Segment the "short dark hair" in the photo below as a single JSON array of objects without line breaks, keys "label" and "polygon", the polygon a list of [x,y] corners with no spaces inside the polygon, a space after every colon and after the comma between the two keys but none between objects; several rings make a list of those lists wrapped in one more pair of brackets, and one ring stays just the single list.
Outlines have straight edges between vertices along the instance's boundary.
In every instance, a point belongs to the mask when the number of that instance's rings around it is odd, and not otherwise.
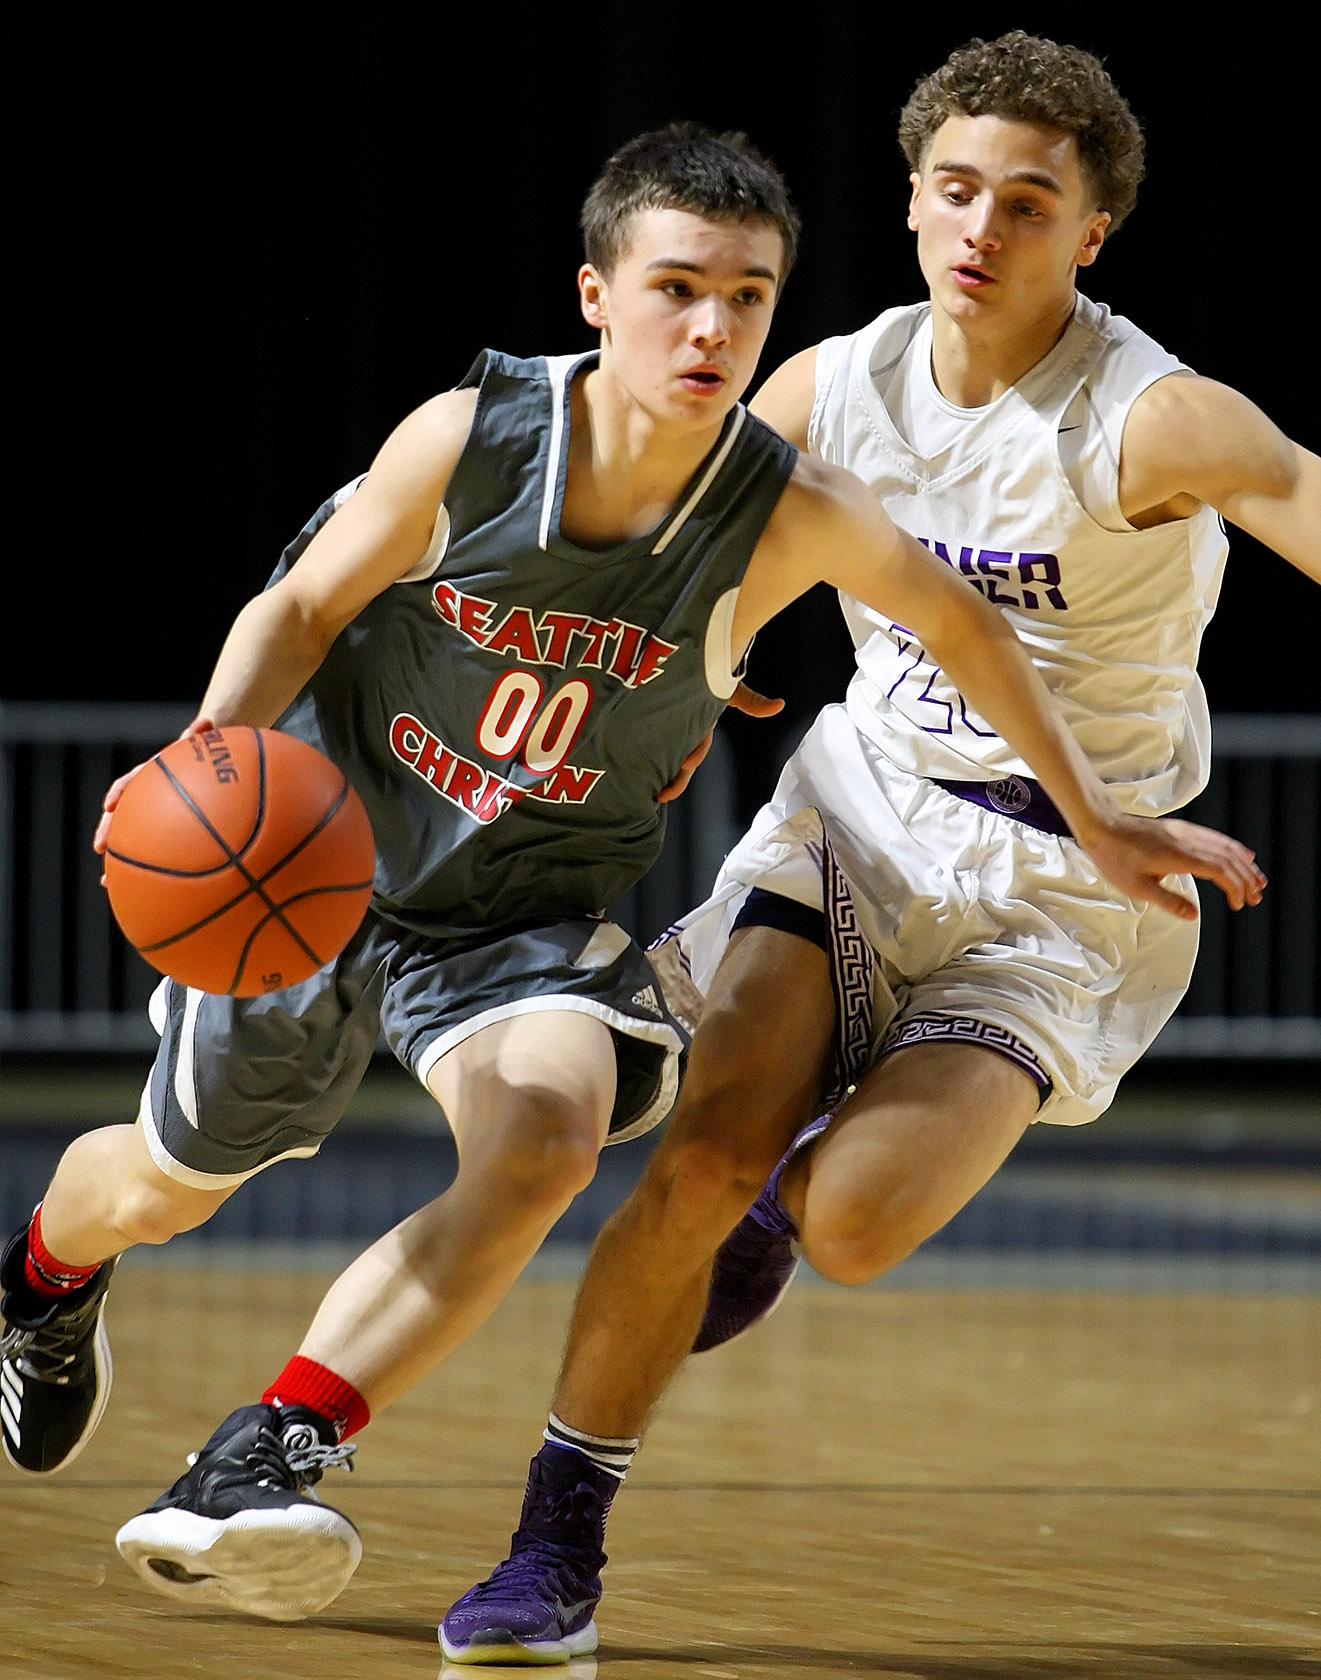
[{"label": "short dark hair", "polygon": [[1132,210],[1144,168],[1144,141],[1140,126],[1099,59],[1084,50],[1015,30],[989,42],[977,37],[953,53],[941,67],[918,82],[900,116],[899,139],[911,169],[921,172],[934,134],[949,117],[990,115],[1037,124],[1073,135],[1085,183],[1095,195],[1097,208],[1111,214],[1110,232],[1115,231]]},{"label": "short dark hair", "polygon": [[580,218],[587,260],[608,280],[627,245],[633,217],[643,209],[676,208],[715,220],[767,220],[779,230],[783,244],[781,285],[795,260],[801,223],[779,170],[740,132],[716,132],[693,122],[674,122],[628,141],[607,160],[585,199]]}]

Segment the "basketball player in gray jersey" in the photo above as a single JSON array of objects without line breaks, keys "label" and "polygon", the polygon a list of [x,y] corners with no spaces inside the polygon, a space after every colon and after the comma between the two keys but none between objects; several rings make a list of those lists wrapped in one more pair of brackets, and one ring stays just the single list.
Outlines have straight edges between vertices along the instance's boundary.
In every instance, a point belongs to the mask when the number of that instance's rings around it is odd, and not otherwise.
[{"label": "basketball player in gray jersey", "polygon": [[807,458],[740,407],[792,256],[797,227],[778,175],[740,139],[680,126],[633,142],[610,162],[587,200],[580,305],[601,346],[588,356],[520,361],[488,353],[465,382],[405,419],[357,486],[324,508],[229,632],[193,728],[281,724],[324,748],[352,777],[376,824],[379,858],[373,909],[344,954],[310,982],[251,1001],[204,995],[165,983],[152,1008],[163,1039],[137,1123],[86,1134],[67,1150],[35,1218],[4,1254],[4,1439],[12,1462],[41,1473],[71,1462],[96,1427],[110,1380],[102,1314],[113,1256],[202,1223],[246,1179],[280,1157],[313,1153],[340,1116],[380,1033],[445,1110],[460,1160],[453,1186],[372,1247],[333,1285],[300,1349],[260,1399],[227,1417],[177,1484],[119,1532],[120,1550],[154,1588],[183,1600],[294,1620],[330,1601],[361,1555],[354,1525],[310,1495],[310,1485],[352,1450],[347,1438],[456,1346],[489,1314],[592,1171],[602,1143],[652,1126],[671,1106],[683,1039],[646,959],[600,912],[652,863],[662,835],[659,802],[730,695],[751,637],[768,618],[822,578],[908,625],[1041,780],[1092,861],[1122,889],[1189,917],[1192,906],[1161,879],[1183,869],[1209,875],[1239,904],[1260,890],[1250,855],[1223,835],[1124,814],[1080,752],[1018,640],[998,612],[895,524],[854,476]]},{"label": "basketball player in gray jersey", "polygon": [[[1196,950],[1196,923],[1114,890],[1019,755],[903,614],[866,609],[844,594],[859,663],[844,704],[824,710],[701,905],[652,956],[697,1029],[676,1113],[632,1196],[600,1235],[582,1285],[559,1383],[509,1559],[445,1615],[441,1641],[458,1663],[542,1661],[592,1647],[607,1512],[658,1395],[691,1348],[715,1348],[766,1315],[787,1287],[801,1251],[827,1279],[861,1284],[891,1268],[952,1217],[997,1169],[1030,1123],[1080,1124],[1095,1118],[1184,994]],[[857,472],[892,517],[1018,631],[1100,778],[1125,811],[1159,816],[1183,806],[1206,781],[1209,716],[1195,666],[1226,558],[1222,513],[1321,581],[1321,466],[1241,395],[1195,375],[1129,322],[1076,293],[1076,279],[1132,204],[1143,160],[1139,127],[1099,63],[1087,54],[1018,33],[960,51],[915,89],[900,130],[912,173],[909,215],[930,297],[795,357],[770,379],[752,406],[804,450]]]}]

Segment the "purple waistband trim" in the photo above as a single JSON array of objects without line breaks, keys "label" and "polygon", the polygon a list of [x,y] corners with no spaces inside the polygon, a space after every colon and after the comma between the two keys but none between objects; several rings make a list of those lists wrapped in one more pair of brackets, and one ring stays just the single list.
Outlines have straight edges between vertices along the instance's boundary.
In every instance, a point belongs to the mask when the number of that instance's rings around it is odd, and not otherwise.
[{"label": "purple waistband trim", "polygon": [[1025,823],[1041,831],[1065,837],[1071,837],[1071,831],[1063,816],[1039,784],[1028,778],[1012,775],[989,781],[967,781],[935,779],[936,784],[958,797],[987,809]]}]

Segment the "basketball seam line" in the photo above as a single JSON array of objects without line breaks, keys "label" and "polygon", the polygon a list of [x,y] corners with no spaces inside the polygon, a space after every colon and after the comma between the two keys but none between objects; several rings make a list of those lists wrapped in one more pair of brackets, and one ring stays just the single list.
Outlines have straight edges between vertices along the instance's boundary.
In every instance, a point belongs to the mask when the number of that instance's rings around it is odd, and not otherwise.
[{"label": "basketball seam line", "polygon": [[[295,943],[319,967],[324,963],[319,953],[288,920],[283,911],[290,904],[329,892],[358,892],[371,881],[307,889],[276,904],[265,884],[322,833],[346,801],[350,785],[343,773],[337,795],[312,828],[258,878],[244,862],[242,853],[252,846],[261,829],[266,811],[266,754],[260,731],[256,731],[259,772],[258,809],[251,830],[238,853],[227,843],[187,789],[158,756],[153,760],[179,797],[226,856],[227,863],[217,867],[234,867],[247,883],[242,892],[195,923],[163,940],[135,947],[140,953],[157,952],[200,930],[232,909],[252,892],[267,906],[267,913],[250,932],[240,952],[231,990],[239,984],[257,935],[275,919]],[[157,874],[202,880],[214,870],[190,877],[183,871],[159,869],[113,853],[121,861]]]}]

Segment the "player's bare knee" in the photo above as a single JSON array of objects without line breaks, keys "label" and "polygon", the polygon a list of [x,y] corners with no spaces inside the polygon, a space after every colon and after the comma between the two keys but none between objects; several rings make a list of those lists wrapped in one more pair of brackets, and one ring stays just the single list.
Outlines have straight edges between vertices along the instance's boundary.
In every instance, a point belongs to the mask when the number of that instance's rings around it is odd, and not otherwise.
[{"label": "player's bare knee", "polygon": [[801,1244],[804,1254],[814,1271],[831,1282],[847,1286],[857,1286],[874,1281],[910,1255],[918,1244],[914,1242],[896,1241],[887,1234],[846,1236],[824,1231],[811,1240],[804,1239]]},{"label": "player's bare knee", "polygon": [[501,1181],[505,1190],[525,1207],[567,1203],[593,1180],[599,1153],[599,1134],[592,1120],[570,1106],[545,1101],[529,1105],[510,1115],[497,1136],[488,1139],[482,1153],[483,1175]]},{"label": "player's bare knee", "polygon": [[676,1138],[657,1154],[649,1188],[664,1200],[668,1216],[682,1221],[686,1214],[698,1220],[725,1215],[732,1226],[756,1197],[780,1154],[780,1142],[707,1129]]},{"label": "player's bare knee", "polygon": [[926,1208],[898,1196],[840,1196],[809,1202],[799,1242],[813,1270],[833,1283],[856,1286],[874,1281],[912,1254],[936,1227]]},{"label": "player's bare knee", "polygon": [[548,1129],[538,1140],[536,1160],[536,1177],[544,1187],[548,1200],[562,1201],[571,1199],[590,1184],[595,1174],[599,1155],[599,1149],[595,1137],[581,1126]]}]

